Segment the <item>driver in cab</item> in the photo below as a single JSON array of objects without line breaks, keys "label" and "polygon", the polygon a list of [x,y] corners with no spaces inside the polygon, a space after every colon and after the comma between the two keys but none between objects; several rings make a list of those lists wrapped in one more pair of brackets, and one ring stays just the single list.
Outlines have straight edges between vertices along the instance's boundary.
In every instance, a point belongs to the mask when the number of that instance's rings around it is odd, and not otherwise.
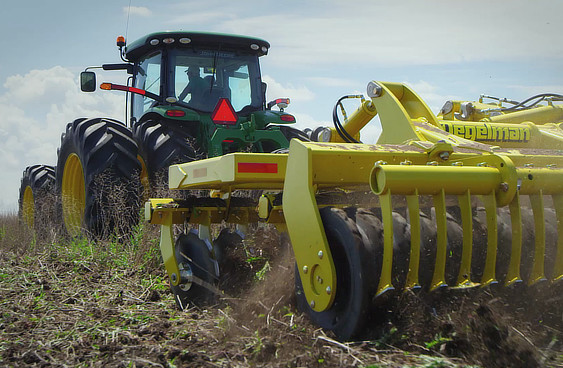
[{"label": "driver in cab", "polygon": [[200,75],[200,68],[196,66],[190,66],[186,71],[189,81],[187,85],[177,98],[181,101],[183,101],[189,93],[191,97],[188,103],[194,107],[198,107],[202,106],[204,102],[203,99],[205,88],[205,83],[204,79]]}]

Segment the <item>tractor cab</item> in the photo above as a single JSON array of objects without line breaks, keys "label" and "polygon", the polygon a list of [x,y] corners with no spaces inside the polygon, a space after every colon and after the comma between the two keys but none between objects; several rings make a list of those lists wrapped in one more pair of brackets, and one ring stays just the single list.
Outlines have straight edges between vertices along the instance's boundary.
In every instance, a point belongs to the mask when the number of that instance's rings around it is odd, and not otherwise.
[{"label": "tractor cab", "polygon": [[[245,116],[252,112],[265,109],[265,88],[262,84],[258,58],[268,53],[269,45],[266,41],[247,37],[204,33],[165,32],[151,34],[127,46],[124,51],[125,58],[134,63],[133,88],[148,92],[144,94],[133,94],[131,113],[134,121],[138,120],[158,106],[173,104],[201,114],[211,115],[221,99],[227,100],[237,115]],[[169,114],[182,115],[181,111]]]},{"label": "tractor cab", "polygon": [[[125,85],[102,83],[99,88],[110,90],[121,90],[129,93],[128,121],[137,141],[142,141],[145,127],[157,124],[165,130],[183,134],[196,142],[197,148],[209,156],[218,156],[229,152],[244,151],[267,152],[289,146],[289,140],[295,137],[306,139],[306,135],[296,129],[286,126],[295,122],[295,118],[284,111],[290,99],[278,99],[266,104],[266,84],[261,81],[259,58],[267,54],[270,46],[268,42],[257,38],[224,34],[180,31],[174,32],[161,32],[149,34],[129,44],[120,36],[117,41],[121,58],[126,63],[116,64],[105,64],[100,67],[105,70],[126,70],[131,76]],[[94,91],[96,87],[95,74],[89,70],[81,73],[81,89],[86,92]],[[272,110],[275,105],[278,109]]]}]

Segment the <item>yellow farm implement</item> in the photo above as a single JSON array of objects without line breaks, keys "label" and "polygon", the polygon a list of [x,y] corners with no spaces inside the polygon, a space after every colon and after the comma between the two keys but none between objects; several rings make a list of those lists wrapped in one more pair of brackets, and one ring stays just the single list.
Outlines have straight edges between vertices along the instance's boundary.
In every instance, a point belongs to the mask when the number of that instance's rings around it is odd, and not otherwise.
[{"label": "yellow farm implement", "polygon": [[[465,288],[495,284],[557,282],[563,278],[563,112],[560,95],[541,95],[521,103],[499,99],[492,103],[476,102],[448,101],[436,117],[417,94],[403,84],[371,81],[358,109],[340,125],[335,110],[336,126],[315,133],[325,142],[292,140],[286,153],[239,153],[171,166],[169,172],[169,189],[211,190],[212,196],[182,199],[150,199],[145,206],[146,220],[161,225],[161,251],[174,293],[180,306],[218,292],[215,286],[220,275],[215,248],[208,229],[211,224],[224,222],[243,225],[266,221],[289,234],[296,261],[296,288],[298,305],[308,313],[313,321],[344,339],[352,338],[360,329],[370,300],[392,290],[421,289],[431,291],[444,287]],[[378,114],[383,130],[376,145],[359,143],[360,130]],[[173,225],[186,222],[200,225],[198,236],[193,234],[174,236]],[[263,190],[263,194],[258,201],[233,195],[245,190]]]}]

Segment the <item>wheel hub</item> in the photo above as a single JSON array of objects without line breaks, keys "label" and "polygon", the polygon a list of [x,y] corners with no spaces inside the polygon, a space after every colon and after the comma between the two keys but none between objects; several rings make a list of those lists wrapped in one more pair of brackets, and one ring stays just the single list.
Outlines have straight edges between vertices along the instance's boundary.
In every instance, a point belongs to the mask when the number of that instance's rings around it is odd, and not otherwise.
[{"label": "wheel hub", "polygon": [[187,291],[191,288],[193,280],[193,273],[191,268],[189,264],[187,263],[181,263],[179,264],[180,276],[180,282],[179,286],[181,290],[186,291]]},{"label": "wheel hub", "polygon": [[78,156],[74,153],[68,156],[64,167],[61,192],[62,192],[62,204],[64,224],[69,234],[73,236],[79,235],[83,224],[85,207],[86,205],[85,196],[85,184],[82,164]]},{"label": "wheel hub", "polygon": [[30,186],[27,186],[25,189],[22,204],[22,210],[23,218],[28,227],[33,228],[34,224],[34,216],[35,208],[34,203],[33,192]]}]

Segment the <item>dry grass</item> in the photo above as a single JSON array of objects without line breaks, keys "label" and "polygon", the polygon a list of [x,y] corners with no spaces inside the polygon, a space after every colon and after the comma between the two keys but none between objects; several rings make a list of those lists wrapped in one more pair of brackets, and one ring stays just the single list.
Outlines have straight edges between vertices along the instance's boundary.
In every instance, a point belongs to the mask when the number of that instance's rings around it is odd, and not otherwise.
[{"label": "dry grass", "polygon": [[[268,227],[259,227],[245,242],[245,246],[262,255],[262,262],[243,268],[250,276],[247,289],[222,299],[218,305],[205,309],[193,308],[182,313],[175,309],[158,249],[158,228],[149,225],[136,227],[128,241],[94,241],[90,239],[66,239],[57,235],[54,226],[43,229],[44,236],[35,235],[19,222],[15,214],[0,215],[0,365],[50,367],[79,366],[164,367],[446,367],[495,366],[491,357],[500,354],[493,341],[477,341],[501,331],[498,347],[504,349],[513,348],[515,354],[529,351],[529,358],[539,366],[562,366],[560,322],[534,326],[530,320],[513,321],[526,315],[521,311],[505,318],[499,314],[512,310],[488,294],[456,300],[443,298],[431,310],[425,307],[428,300],[397,301],[392,312],[384,311],[378,325],[378,336],[367,336],[365,341],[343,343],[309,323],[307,319],[295,310],[293,296],[293,261],[289,245]],[[553,295],[554,300],[546,302],[553,312],[561,314],[561,296]],[[264,270],[265,259],[270,267],[260,282],[256,272]],[[452,352],[453,344],[465,341],[472,347],[461,345]]]}]

